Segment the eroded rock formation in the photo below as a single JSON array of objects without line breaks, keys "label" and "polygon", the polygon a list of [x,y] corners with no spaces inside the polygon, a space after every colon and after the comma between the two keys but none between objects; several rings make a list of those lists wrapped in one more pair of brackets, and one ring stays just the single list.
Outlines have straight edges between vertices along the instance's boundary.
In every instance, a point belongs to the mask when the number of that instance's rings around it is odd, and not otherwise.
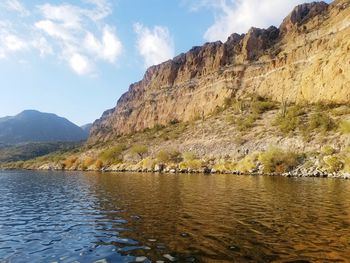
[{"label": "eroded rock formation", "polygon": [[218,42],[208,43],[200,47],[194,47],[190,51],[164,63],[149,68],[141,81],[131,85],[128,92],[120,98],[115,108],[105,112],[101,118],[95,122],[91,130],[90,142],[105,141],[115,136],[153,127],[158,124],[165,125],[173,120],[186,121],[209,114],[224,103],[225,98],[232,97],[240,98],[252,94],[257,94],[277,101],[306,102],[321,102],[350,103],[350,0],[337,0],[329,5],[323,2],[315,2],[298,6],[286,17],[279,28],[273,27],[266,29],[251,28],[247,34],[232,34],[225,43]]}]

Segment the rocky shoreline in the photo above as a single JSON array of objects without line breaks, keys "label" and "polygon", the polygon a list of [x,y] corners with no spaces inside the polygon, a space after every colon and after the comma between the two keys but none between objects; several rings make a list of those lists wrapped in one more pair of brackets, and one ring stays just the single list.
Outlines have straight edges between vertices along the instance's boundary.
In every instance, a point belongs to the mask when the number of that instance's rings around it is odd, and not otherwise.
[{"label": "rocky shoreline", "polygon": [[329,178],[350,179],[350,173],[342,173],[328,172],[315,169],[314,171],[302,172],[304,173],[295,171],[284,173],[266,173],[255,171],[248,172],[234,171],[217,171],[214,169],[207,168],[198,170],[190,169],[166,169],[162,170],[142,169],[135,170],[117,169],[110,169],[106,168],[101,170],[101,172],[126,172],[149,173],[153,173],[176,174],[227,174],[238,175],[261,176],[272,176],[295,177],[306,177],[325,178]]},{"label": "rocky shoreline", "polygon": [[249,176],[279,176],[293,178],[330,178],[350,180],[350,173],[340,172],[329,172],[319,169],[315,169],[299,170],[297,169],[293,171],[284,173],[266,173],[259,171],[242,172],[240,171],[218,171],[214,169],[207,168],[199,169],[173,169],[157,167],[154,169],[116,169],[112,167],[105,167],[101,169],[63,169],[60,167],[46,165],[40,167],[36,169],[28,169],[6,168],[0,168],[0,170],[26,170],[49,171],[78,171],[83,172],[122,173],[138,173],[161,174],[224,174],[230,174],[240,176],[244,175]]}]

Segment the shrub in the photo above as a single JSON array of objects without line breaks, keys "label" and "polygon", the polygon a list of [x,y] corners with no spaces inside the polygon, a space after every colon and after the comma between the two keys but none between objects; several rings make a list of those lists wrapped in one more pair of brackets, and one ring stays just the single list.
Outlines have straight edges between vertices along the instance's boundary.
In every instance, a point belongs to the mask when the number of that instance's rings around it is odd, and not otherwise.
[{"label": "shrub", "polygon": [[181,157],[181,153],[175,150],[161,150],[157,155],[156,159],[157,157],[158,162],[162,163],[166,163],[171,162],[178,163],[180,162],[182,158]]},{"label": "shrub", "polygon": [[156,164],[156,160],[149,158],[145,158],[147,159],[143,159],[140,163],[141,167],[144,169],[154,169],[154,168]]},{"label": "shrub", "polygon": [[203,164],[201,160],[198,159],[195,153],[191,152],[184,152],[182,155],[183,160],[179,165],[180,168],[183,169],[199,169],[201,168]]},{"label": "shrub", "polygon": [[254,127],[254,124],[258,117],[254,114],[247,114],[249,115],[239,117],[235,122],[236,128],[240,131],[244,131],[248,130],[253,127]]},{"label": "shrub", "polygon": [[336,116],[340,116],[350,114],[350,107],[345,106],[341,106],[341,107],[336,108],[332,110],[332,113]]},{"label": "shrub", "polygon": [[252,102],[250,108],[252,113],[259,114],[261,114],[267,111],[269,111],[277,108],[275,107],[277,106],[275,102],[264,100],[257,100]]},{"label": "shrub", "polygon": [[192,159],[194,160],[188,160],[180,163],[179,165],[180,169],[200,169],[202,166],[202,161],[197,159]]},{"label": "shrub", "polygon": [[120,144],[113,147],[109,148],[105,150],[100,153],[99,157],[104,163],[111,164],[118,163],[122,162],[122,153],[126,148],[124,145]]},{"label": "shrub", "polygon": [[236,163],[228,161],[229,160],[220,160],[220,161],[216,163],[213,167],[215,170],[220,172],[227,171],[231,171],[235,170],[236,166]]},{"label": "shrub", "polygon": [[346,172],[350,173],[350,153],[346,153],[344,156],[344,164],[343,171]]},{"label": "shrub", "polygon": [[341,121],[339,125],[339,129],[341,133],[345,134],[349,134],[350,132],[350,121],[349,121],[343,120],[345,121]]},{"label": "shrub", "polygon": [[195,154],[196,153],[190,152],[184,152],[186,153],[182,153],[184,154],[182,155],[185,162],[187,161],[191,161],[196,159],[197,158]]},{"label": "shrub", "polygon": [[331,146],[330,145],[326,145],[322,147],[322,153],[326,155],[331,155],[335,153],[335,149]]},{"label": "shrub", "polygon": [[141,160],[145,157],[143,156],[148,153],[148,147],[144,145],[135,145],[131,148],[131,152],[133,155],[137,155]]},{"label": "shrub", "polygon": [[300,158],[301,156],[294,152],[290,151],[286,152],[278,148],[274,147],[270,147],[267,151],[264,152],[259,155],[259,160],[262,164],[264,167],[264,172],[269,173],[274,172],[281,173],[285,172],[290,171],[295,168],[295,167],[301,163]]},{"label": "shrub", "polygon": [[66,169],[68,169],[72,168],[75,163],[77,162],[78,158],[76,157],[71,157],[67,158],[66,160],[64,160],[63,164]]},{"label": "shrub", "polygon": [[325,156],[323,159],[324,162],[327,166],[327,170],[331,172],[337,172],[343,169],[344,168],[344,164],[342,160],[337,156]]},{"label": "shrub", "polygon": [[287,134],[296,130],[299,126],[301,121],[300,118],[301,114],[302,115],[306,113],[301,109],[301,107],[297,105],[294,105],[287,108],[277,116],[273,123],[273,125],[278,126],[281,132]]},{"label": "shrub", "polygon": [[247,155],[237,163],[236,168],[238,171],[243,172],[250,172],[252,170],[256,168],[256,156],[254,155]]},{"label": "shrub", "polygon": [[152,132],[157,132],[162,130],[166,127],[163,125],[157,124],[152,128]]},{"label": "shrub", "polygon": [[83,162],[83,166],[88,168],[90,166],[95,163],[95,160],[93,158],[89,157],[88,157],[84,159]]},{"label": "shrub", "polygon": [[309,118],[308,127],[311,130],[319,129],[320,130],[323,132],[326,132],[331,130],[335,128],[335,123],[332,118],[330,118],[328,114],[323,112],[313,113]]},{"label": "shrub", "polygon": [[98,159],[99,160],[96,160],[95,164],[94,164],[96,169],[101,170],[102,169],[104,164],[103,165],[103,161],[102,161]]},{"label": "shrub", "polygon": [[[213,112],[212,113],[213,115],[217,115],[221,113],[225,110],[225,107],[216,106]],[[202,119],[203,120],[204,120],[203,116]]]},{"label": "shrub", "polygon": [[233,109],[235,113],[243,113],[247,107],[246,103],[244,102],[246,101],[240,100],[236,100],[233,104]]}]

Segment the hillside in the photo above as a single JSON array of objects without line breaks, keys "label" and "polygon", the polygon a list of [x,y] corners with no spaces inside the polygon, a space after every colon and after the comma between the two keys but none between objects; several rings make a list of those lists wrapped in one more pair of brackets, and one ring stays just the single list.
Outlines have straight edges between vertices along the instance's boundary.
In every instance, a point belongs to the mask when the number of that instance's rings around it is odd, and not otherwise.
[{"label": "hillside", "polygon": [[167,125],[172,121],[190,121],[202,116],[207,116],[223,105],[225,100],[229,98],[241,99],[253,94],[262,96],[278,102],[303,103],[350,103],[350,51],[350,5],[348,0],[337,0],[329,5],[323,2],[315,2],[298,6],[285,18],[279,28],[273,27],[266,29],[251,28],[247,34],[232,34],[225,43],[218,42],[206,44],[200,47],[194,47],[190,51],[164,63],[149,68],[141,81],[131,85],[128,92],[120,98],[115,108],[107,111],[93,125],[89,142],[107,141],[121,134],[126,134],[161,125]]},{"label": "hillside", "polygon": [[66,152],[74,149],[82,145],[80,143],[64,142],[52,142],[48,143],[30,143],[15,145],[4,147],[0,147],[0,162],[9,162],[24,161],[28,160],[49,154],[55,152],[56,154],[59,152]]},{"label": "hillside", "polygon": [[86,140],[87,136],[87,133],[79,127],[66,119],[53,114],[30,110],[26,110],[15,116],[0,118],[0,144],[13,144],[33,142],[69,142]]}]

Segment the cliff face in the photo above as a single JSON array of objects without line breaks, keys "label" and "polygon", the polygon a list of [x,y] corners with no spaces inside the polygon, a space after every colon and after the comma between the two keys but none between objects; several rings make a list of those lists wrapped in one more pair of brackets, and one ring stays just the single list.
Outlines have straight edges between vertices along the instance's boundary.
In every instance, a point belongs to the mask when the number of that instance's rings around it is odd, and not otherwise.
[{"label": "cliff face", "polygon": [[109,140],[115,136],[149,128],[159,124],[165,125],[174,120],[186,121],[209,114],[224,103],[225,99],[229,97],[241,98],[250,94],[257,94],[277,101],[304,102],[325,102],[350,103],[350,0],[336,0],[330,5],[323,2],[315,2],[298,6],[284,20],[279,28],[273,27],[266,29],[251,28],[247,34],[232,34],[225,43],[218,42],[208,43],[201,47],[194,47],[190,51],[164,63],[148,68],[142,81],[131,85],[128,92],[120,98],[115,108],[105,112],[101,118],[95,122],[92,128],[89,141],[92,142]]}]

